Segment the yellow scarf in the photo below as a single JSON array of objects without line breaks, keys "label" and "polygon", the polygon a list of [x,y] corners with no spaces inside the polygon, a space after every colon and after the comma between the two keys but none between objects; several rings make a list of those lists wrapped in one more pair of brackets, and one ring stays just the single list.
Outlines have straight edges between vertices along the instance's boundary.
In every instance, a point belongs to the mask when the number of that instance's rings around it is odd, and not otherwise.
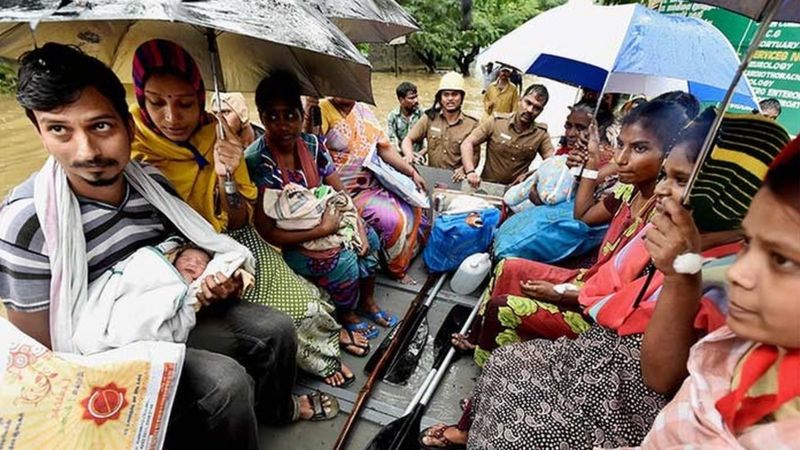
[{"label": "yellow scarf", "polygon": [[[142,119],[139,105],[132,105],[131,110],[135,123],[135,135],[132,147],[132,158],[158,168],[171,183],[182,198],[195,210],[211,223],[216,231],[221,231],[226,228],[228,220],[227,214],[220,206],[218,193],[219,189],[218,177],[214,170],[214,158],[213,149],[216,138],[216,122],[212,122],[202,127],[194,133],[188,142],[210,163],[201,169],[190,150],[177,144],[149,128]],[[249,177],[246,165],[244,159],[233,175],[241,195],[250,201],[255,200],[257,192]]]}]

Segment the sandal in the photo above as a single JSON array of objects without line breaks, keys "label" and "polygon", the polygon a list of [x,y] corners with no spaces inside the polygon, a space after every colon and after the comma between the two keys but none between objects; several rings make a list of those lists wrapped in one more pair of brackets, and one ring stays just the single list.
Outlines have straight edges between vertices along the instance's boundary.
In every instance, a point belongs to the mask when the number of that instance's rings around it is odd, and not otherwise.
[{"label": "sandal", "polygon": [[[337,416],[339,412],[339,404],[337,399],[319,391],[315,391],[304,395],[309,401],[311,405],[313,413],[312,417],[306,420],[313,421],[318,421],[329,420]],[[297,421],[301,420],[300,409],[300,396],[296,397],[293,397],[294,403],[293,421]],[[330,405],[328,411],[322,404],[326,400],[330,401]]]},{"label": "sandal", "polygon": [[[341,361],[338,368],[328,377],[324,377],[319,375],[312,374],[312,377],[321,381],[327,385],[336,388],[340,388],[344,389],[353,384],[356,379],[356,376],[353,372],[348,378],[344,373],[341,368]],[[343,384],[335,385],[327,382],[326,379],[338,373],[341,374],[344,379]]]},{"label": "sandal", "polygon": [[365,338],[370,340],[379,337],[379,330],[373,326],[363,321],[355,323],[346,323],[342,325],[344,329],[350,332],[358,332],[362,334]]},{"label": "sandal", "polygon": [[[451,450],[466,450],[466,444],[458,444],[454,443],[444,436],[445,431],[451,428],[455,428],[455,425],[442,426],[434,431],[433,429],[440,425],[435,425],[425,429],[419,434],[418,441],[420,448],[427,450],[436,450],[440,449]],[[430,437],[439,441],[443,445],[428,445],[424,443],[423,438]]]},{"label": "sandal", "polygon": [[[391,315],[383,310],[379,310],[373,313],[363,311],[359,311],[358,314],[363,316],[367,318],[377,325],[387,328],[390,328],[396,325],[399,321],[396,315]],[[387,325],[383,325],[380,321],[385,321]]]},{"label": "sandal", "polygon": [[349,342],[342,342],[340,339],[340,345],[344,351],[354,356],[359,357],[365,357],[371,352],[371,347],[368,342],[365,344],[357,344],[355,338],[354,331],[348,329],[344,329],[349,339]]}]

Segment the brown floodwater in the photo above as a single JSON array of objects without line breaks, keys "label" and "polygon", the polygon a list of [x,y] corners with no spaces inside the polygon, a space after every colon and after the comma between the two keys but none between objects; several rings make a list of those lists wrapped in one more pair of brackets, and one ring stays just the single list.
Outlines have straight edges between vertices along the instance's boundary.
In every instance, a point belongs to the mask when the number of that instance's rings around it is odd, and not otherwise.
[{"label": "brown floodwater", "polygon": [[[0,95],[0,134],[2,145],[2,157],[0,157],[0,198],[3,198],[12,187],[20,183],[41,166],[47,155],[40,143],[36,131],[12,95]],[[439,81],[440,75],[420,73],[402,74],[398,79],[392,73],[374,73],[373,78],[374,97],[376,101],[375,111],[384,126],[388,112],[396,106],[395,88],[401,81],[409,80],[418,86],[421,104],[426,105],[431,103]],[[468,93],[464,109],[480,117],[482,108],[481,101],[481,80],[477,78],[467,78],[466,83]],[[252,94],[245,94],[251,107],[251,119],[257,116]],[[129,102],[136,101],[129,89]]]}]

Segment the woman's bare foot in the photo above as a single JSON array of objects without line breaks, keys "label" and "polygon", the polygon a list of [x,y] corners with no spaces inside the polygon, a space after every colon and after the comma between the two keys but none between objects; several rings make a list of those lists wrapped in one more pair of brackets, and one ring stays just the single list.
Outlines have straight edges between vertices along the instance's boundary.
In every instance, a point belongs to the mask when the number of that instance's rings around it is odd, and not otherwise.
[{"label": "woman's bare foot", "polygon": [[339,335],[339,342],[343,350],[355,356],[363,356],[369,353],[370,349],[369,340],[364,337],[361,333],[351,331],[341,328]]},{"label": "woman's bare foot", "polygon": [[454,347],[460,350],[465,351],[470,351],[475,349],[476,345],[469,342],[467,336],[460,333],[453,333],[451,336],[451,342]]},{"label": "woman's bare foot", "polygon": [[[381,312],[380,308],[377,304],[374,297],[374,287],[375,281],[374,277],[369,279],[362,280],[361,291],[361,295],[359,307],[362,311],[366,313],[371,317],[375,314]],[[388,320],[381,318],[373,318],[372,321],[380,326],[387,327],[391,326]]]},{"label": "woman's bare foot", "polygon": [[469,432],[460,430],[454,425],[447,425],[440,423],[424,430],[421,439],[421,443],[426,446],[432,448],[440,448],[449,447],[453,445],[466,445]]},{"label": "woman's bare foot", "polygon": [[399,280],[398,280],[401,284],[408,285],[414,285],[418,284],[416,280],[407,274],[406,274]]}]

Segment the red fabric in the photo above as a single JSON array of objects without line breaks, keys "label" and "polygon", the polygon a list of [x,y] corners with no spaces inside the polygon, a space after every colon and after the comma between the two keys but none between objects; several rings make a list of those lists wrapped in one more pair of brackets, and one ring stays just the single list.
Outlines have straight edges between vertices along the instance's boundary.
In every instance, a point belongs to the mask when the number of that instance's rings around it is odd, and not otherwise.
[{"label": "red fabric", "polygon": [[[299,160],[303,174],[305,175],[308,189],[312,189],[320,186],[320,179],[318,171],[309,151],[306,144],[303,139],[298,137],[296,142],[295,153]],[[272,151],[276,163],[280,170],[282,178],[284,182],[284,186],[288,185],[290,182],[288,169],[283,158],[283,156],[279,150]]]},{"label": "red fabric", "polygon": [[780,354],[777,348],[771,345],[760,344],[757,348],[748,355],[743,363],[738,387],[727,395],[718,400],[715,405],[727,426],[736,434],[740,433],[776,411],[786,402],[800,395],[800,349],[789,350],[784,356],[778,368],[778,385],[776,393],[750,397],[748,392],[751,388],[777,361]]},{"label": "red fabric", "polygon": [[[664,280],[663,273],[656,271],[647,287],[639,305],[634,305],[648,278],[642,273],[651,260],[642,238],[649,227],[645,227],[609,260],[598,269],[595,275],[586,282],[579,295],[579,302],[584,309],[584,313],[592,317],[596,322],[605,327],[616,330],[620,335],[626,335],[644,333],[655,309],[656,301]],[[724,316],[710,300],[703,298],[694,325],[705,331],[711,331],[723,325],[725,320]],[[712,248],[703,253],[703,257],[714,258],[735,254],[741,246],[740,242]]]},{"label": "red fabric", "polygon": [[579,271],[575,269],[566,269],[546,264],[519,258],[509,258],[504,260],[501,274],[494,281],[494,286],[491,296],[494,297],[505,295],[526,296],[522,294],[520,283],[529,280],[538,280],[550,282],[556,284],[566,283],[571,281],[578,275]]},{"label": "red fabric", "polygon": [[800,136],[793,140],[785,147],[779,153],[773,161],[770,166],[770,170],[785,164],[789,162],[792,158],[800,152]]}]

